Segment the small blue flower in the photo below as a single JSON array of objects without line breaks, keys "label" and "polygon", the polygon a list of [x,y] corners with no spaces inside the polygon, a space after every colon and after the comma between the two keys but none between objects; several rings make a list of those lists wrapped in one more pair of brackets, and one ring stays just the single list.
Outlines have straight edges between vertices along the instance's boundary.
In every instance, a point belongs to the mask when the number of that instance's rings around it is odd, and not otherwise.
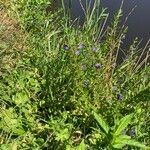
[{"label": "small blue flower", "polygon": [[68,51],[69,50],[69,46],[65,44],[64,46],[64,50]]},{"label": "small blue flower", "polygon": [[84,47],[84,45],[83,44],[79,44],[78,49],[83,49]]},{"label": "small blue flower", "polygon": [[123,98],[122,94],[118,94],[117,97],[117,98],[120,102]]},{"label": "small blue flower", "polygon": [[95,66],[96,69],[100,69],[101,68],[101,64],[100,63],[96,63]]},{"label": "small blue flower", "polygon": [[95,47],[93,47],[92,50],[93,52],[97,52],[97,48]]},{"label": "small blue flower", "polygon": [[77,55],[80,55],[81,51],[80,53],[80,50],[78,50],[74,53]]}]

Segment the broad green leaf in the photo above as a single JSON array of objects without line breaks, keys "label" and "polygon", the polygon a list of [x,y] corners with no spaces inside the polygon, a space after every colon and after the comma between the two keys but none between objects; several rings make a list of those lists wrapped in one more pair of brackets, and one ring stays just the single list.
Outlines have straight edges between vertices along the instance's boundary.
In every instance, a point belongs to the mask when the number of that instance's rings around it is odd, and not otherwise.
[{"label": "broad green leaf", "polygon": [[20,118],[17,118],[17,114],[16,113],[13,109],[14,108],[10,108],[6,110],[2,110],[0,114],[0,118],[2,118],[0,121],[0,129],[2,129],[6,132],[10,132],[9,133],[11,132],[18,135],[23,135],[25,132],[22,126]]},{"label": "broad green leaf", "polygon": [[137,141],[133,140],[129,140],[125,143],[128,145],[141,148],[146,149],[150,149],[150,147],[145,146],[145,145]]},{"label": "broad green leaf", "polygon": [[131,137],[127,135],[121,135],[117,137],[116,136],[115,143],[119,143],[120,141],[124,141],[132,139],[131,138]]},{"label": "broad green leaf", "polygon": [[125,146],[127,141],[131,139],[131,137],[126,135],[122,135],[117,137],[116,138],[113,144],[113,146],[114,148],[121,149]]},{"label": "broad green leaf", "polygon": [[106,122],[104,120],[101,115],[98,115],[98,114],[94,112],[94,116],[99,125],[100,125],[105,132],[107,134],[108,134],[110,129]]},{"label": "broad green leaf", "polygon": [[12,150],[17,150],[17,142],[14,142],[12,146]]},{"label": "broad green leaf", "polygon": [[66,150],[76,150],[74,149],[69,145],[66,145]]},{"label": "broad green leaf", "polygon": [[131,115],[128,115],[122,118],[119,122],[118,128],[117,129],[114,134],[116,136],[121,134],[122,130],[124,130],[128,125],[129,124],[131,123],[131,120],[133,116],[133,114],[129,114]]},{"label": "broad green leaf", "polygon": [[26,92],[22,91],[24,92],[16,93],[17,94],[12,97],[12,98],[16,105],[18,105],[26,103],[29,99],[29,98]]},{"label": "broad green leaf", "polygon": [[115,144],[114,143],[113,148],[117,149],[121,149],[127,144]]},{"label": "broad green leaf", "polygon": [[78,148],[78,150],[86,150],[86,147],[84,141],[83,139]]},{"label": "broad green leaf", "polygon": [[115,141],[113,147],[116,148],[121,149],[126,145],[128,145],[141,148],[146,149],[150,149],[150,147],[148,147],[141,143],[137,141],[131,139],[131,137],[126,135],[122,135],[124,136],[119,136]]},{"label": "broad green leaf", "polygon": [[25,132],[23,128],[21,127],[17,129],[13,129],[15,130],[13,132],[18,135],[23,135]]}]

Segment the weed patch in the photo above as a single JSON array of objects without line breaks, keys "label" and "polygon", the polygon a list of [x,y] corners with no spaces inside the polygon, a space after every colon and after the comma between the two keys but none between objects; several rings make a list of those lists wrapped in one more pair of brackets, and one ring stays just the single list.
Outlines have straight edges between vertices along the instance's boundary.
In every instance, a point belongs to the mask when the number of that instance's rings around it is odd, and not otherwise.
[{"label": "weed patch", "polygon": [[35,149],[39,150],[43,149],[62,150],[83,150],[87,149],[104,150],[127,149],[149,149],[150,137],[150,113],[149,109],[150,105],[149,98],[150,100],[150,81],[149,83],[150,70],[148,62],[149,52],[146,53],[146,58],[139,62],[138,47],[136,41],[131,45],[128,51],[129,53],[120,65],[117,62],[118,54],[122,42],[128,29],[124,26],[120,26],[120,19],[122,15],[121,8],[114,17],[113,23],[104,30],[104,26],[108,16],[105,9],[99,10],[99,1],[96,1],[91,12],[88,6],[85,10],[86,18],[83,26],[75,27],[73,23],[69,18],[70,16],[66,10],[61,8],[48,14],[47,15],[46,8],[52,5],[53,1],[41,0],[32,1],[28,0],[17,1],[12,0],[9,8],[16,21],[9,19],[5,12],[1,11],[1,20],[0,27],[1,35],[0,39],[1,45],[0,59],[1,63],[0,90],[0,149]]}]

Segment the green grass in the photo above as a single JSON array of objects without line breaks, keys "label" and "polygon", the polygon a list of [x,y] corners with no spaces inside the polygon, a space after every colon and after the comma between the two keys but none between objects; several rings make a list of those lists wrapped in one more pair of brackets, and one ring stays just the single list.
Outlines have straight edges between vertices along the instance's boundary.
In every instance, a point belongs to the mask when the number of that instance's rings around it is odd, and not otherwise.
[{"label": "green grass", "polygon": [[[15,42],[12,40],[6,40],[0,47],[5,53],[1,53],[1,60],[7,56],[11,56],[10,61],[0,68],[1,73],[0,78],[0,149],[5,150],[29,149],[38,150],[44,149],[53,150],[82,150],[86,149],[99,150],[132,149],[136,150],[149,148],[150,140],[150,87],[150,68],[148,62],[149,54],[146,48],[140,49],[136,40],[129,48],[125,58],[121,64],[117,64],[117,59],[121,44],[127,31],[127,27],[119,25],[122,14],[121,8],[116,14],[112,23],[104,28],[108,15],[105,9],[99,10],[100,1],[96,1],[93,10],[89,12],[89,5],[85,11],[86,17],[84,26],[76,26],[70,21],[68,12],[63,9],[46,13],[46,8],[50,5],[52,5],[52,1],[46,0],[26,0],[18,1],[12,0],[9,4],[8,13],[11,17],[15,18],[19,25],[18,29],[15,33],[14,39],[20,37],[20,30],[24,33],[26,38],[22,38],[21,44],[25,44],[23,51],[17,51],[17,47],[8,49],[12,51],[10,54],[5,46]],[[141,61],[140,55],[143,51],[146,57]],[[4,30],[0,28],[1,33],[4,34]]]}]

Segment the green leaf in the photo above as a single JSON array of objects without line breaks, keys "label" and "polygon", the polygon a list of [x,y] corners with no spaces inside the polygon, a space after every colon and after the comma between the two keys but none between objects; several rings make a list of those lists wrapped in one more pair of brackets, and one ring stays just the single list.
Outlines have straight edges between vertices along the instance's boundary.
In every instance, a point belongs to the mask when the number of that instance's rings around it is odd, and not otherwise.
[{"label": "green leaf", "polygon": [[118,69],[121,70],[125,68],[130,64],[128,63],[124,64]]},{"label": "green leaf", "polygon": [[129,114],[131,115],[128,115],[124,117],[119,121],[119,125],[117,129],[114,134],[116,136],[121,134],[121,133],[128,125],[129,124],[131,123],[131,120],[133,116],[133,114]]},{"label": "green leaf", "polygon": [[150,149],[150,147],[145,146],[145,145],[137,141],[133,140],[129,140],[125,143],[128,145],[141,148],[146,149]]},{"label": "green leaf", "polygon": [[141,143],[137,141],[131,139],[131,137],[126,135],[122,135],[118,137],[117,137],[113,145],[114,148],[121,149],[126,145],[128,145],[141,148],[145,149],[149,149],[150,147],[148,147]]},{"label": "green leaf", "polygon": [[18,148],[17,143],[18,142],[14,142],[12,145],[12,150],[17,150],[17,146]]},{"label": "green leaf", "polygon": [[2,118],[0,121],[0,129],[2,129],[6,132],[10,133],[11,132],[18,135],[23,135],[25,132],[22,126],[20,118],[17,118],[17,115],[13,108],[8,108],[10,109],[2,110],[0,114],[0,118]]},{"label": "green leaf", "polygon": [[86,150],[86,147],[84,141],[83,139],[78,148],[78,150]]},{"label": "green leaf", "polygon": [[121,149],[125,146],[127,141],[131,139],[131,137],[126,135],[122,135],[117,137],[116,138],[113,144],[113,146],[114,148]]},{"label": "green leaf", "polygon": [[15,94],[17,95],[12,96],[13,102],[14,100],[15,104],[19,106],[21,104],[23,104],[27,102],[28,100],[29,102],[29,98],[26,92],[24,91],[20,92]]},{"label": "green leaf", "polygon": [[132,139],[131,138],[131,137],[127,135],[122,135],[118,136],[115,140],[115,143],[119,143],[120,141],[124,141]]},{"label": "green leaf", "polygon": [[14,133],[18,135],[23,135],[25,132],[23,128],[21,127],[18,129],[14,129]]},{"label": "green leaf", "polygon": [[120,144],[115,144],[114,143],[113,148],[117,149],[121,149],[127,144],[122,143],[124,144],[122,144],[118,143]]},{"label": "green leaf", "polygon": [[110,129],[106,122],[104,120],[101,115],[98,115],[98,114],[94,112],[94,117],[98,123],[102,128],[105,132],[107,134],[108,134]]}]

